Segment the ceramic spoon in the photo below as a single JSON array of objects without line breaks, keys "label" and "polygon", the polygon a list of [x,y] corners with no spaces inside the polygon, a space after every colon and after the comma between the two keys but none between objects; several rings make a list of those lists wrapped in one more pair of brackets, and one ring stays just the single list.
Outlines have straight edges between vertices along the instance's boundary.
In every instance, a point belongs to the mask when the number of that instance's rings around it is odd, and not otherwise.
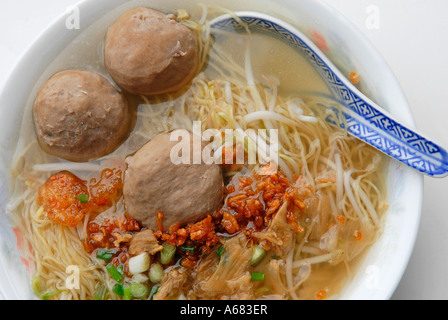
[{"label": "ceramic spoon", "polygon": [[220,16],[211,21],[212,31],[243,32],[247,31],[263,33],[285,42],[297,49],[308,59],[324,79],[332,90],[339,102],[343,105],[343,109],[337,113],[344,118],[340,121],[329,120],[347,129],[349,133],[391,157],[424,174],[434,177],[445,177],[448,173],[448,154],[443,148],[414,130],[405,126],[372,101],[356,88],[331,62],[312,41],[290,24],[271,16],[262,13],[245,11],[246,12],[235,12],[235,16],[225,15]]}]

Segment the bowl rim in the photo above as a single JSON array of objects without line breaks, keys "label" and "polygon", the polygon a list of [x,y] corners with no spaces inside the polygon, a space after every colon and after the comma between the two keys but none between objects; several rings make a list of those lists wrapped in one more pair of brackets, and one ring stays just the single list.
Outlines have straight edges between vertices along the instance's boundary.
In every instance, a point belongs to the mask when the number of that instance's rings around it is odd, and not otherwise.
[{"label": "bowl rim", "polygon": [[[58,54],[74,39],[92,24],[94,20],[118,6],[133,1],[125,0],[79,0],[74,6],[78,7],[83,13],[82,27],[78,30],[70,30],[60,26],[65,24],[67,12],[62,13],[45,27],[26,48],[17,60],[0,89],[0,123],[7,124],[0,131],[7,134],[0,141],[0,148],[12,147],[15,136],[11,137],[11,132],[17,132],[22,122],[23,108],[13,116],[5,110],[5,105],[18,105],[27,100],[26,94],[30,92],[36,81],[52,60],[54,54]],[[410,177],[414,193],[412,198],[414,211],[411,215],[414,219],[409,231],[407,246],[402,247],[401,258],[395,262],[399,265],[395,270],[395,274],[387,287],[383,288],[376,296],[380,299],[390,299],[397,287],[406,269],[415,245],[421,214],[423,194],[423,176],[406,169],[404,174]],[[415,123],[410,108],[396,79],[387,63],[370,41],[347,18],[325,1],[321,0],[307,1],[321,8],[323,15],[331,16],[341,24],[345,26],[354,37],[361,42],[360,45],[368,49],[378,62],[385,66],[391,80],[396,86],[393,91],[400,95],[396,98],[407,107],[401,111],[400,118],[415,128]],[[0,282],[0,298],[23,299],[15,289],[13,284],[8,279]],[[0,270],[8,271],[6,263],[0,253]],[[9,164],[10,160],[7,155],[2,153],[0,158],[3,163]],[[1,206],[6,205],[8,195],[2,195],[0,201]],[[26,93],[23,97],[11,94],[19,88],[19,92]],[[286,0],[285,5],[293,5],[293,0]],[[28,73],[33,76],[23,80],[23,75]],[[8,172],[1,171],[1,177],[9,176]],[[36,56],[42,56],[36,64]],[[42,53],[48,52],[53,53],[46,55]],[[349,299],[357,299],[357,297],[349,297]],[[3,187],[6,181],[1,181]],[[0,216],[5,213],[0,212]],[[0,245],[2,240],[0,236]]]},{"label": "bowl rim", "polygon": [[[404,169],[411,185],[407,187],[413,191],[413,206],[406,209],[414,209],[414,214],[410,215],[414,217],[414,221],[410,222],[407,245],[402,247],[401,258],[396,260],[395,274],[391,276],[388,287],[384,287],[373,296],[386,300],[391,299],[403,276],[407,267],[416,243],[421,218],[423,201],[424,176],[408,168]],[[378,63],[385,67],[382,71],[387,73],[391,83],[395,84],[393,91],[396,96],[397,101],[401,101],[401,106],[406,108],[400,110],[400,114],[395,116],[411,127],[415,128],[416,124],[410,106],[398,81],[391,68],[387,62],[370,40],[347,18],[328,3],[323,0],[317,0],[316,3],[319,3],[327,13],[335,17],[341,24],[345,24],[349,29],[348,31],[354,36],[360,45],[370,52],[371,56],[375,58]],[[358,297],[351,296],[350,299],[358,299]],[[395,115],[393,111],[390,112]]]},{"label": "bowl rim", "polygon": [[[408,168],[403,168],[408,179],[406,188],[413,190],[412,205],[405,208],[414,212],[410,216],[414,217],[414,221],[409,221],[410,224],[405,244],[400,247],[402,249],[400,258],[395,258],[395,265],[394,274],[389,276],[388,286],[383,287],[371,296],[362,295],[359,297],[349,294],[348,299],[356,300],[359,299],[377,299],[386,300],[391,299],[403,276],[407,267],[416,243],[421,218],[423,201],[424,176]],[[370,52],[370,58],[374,58],[376,62],[383,66],[382,72],[386,73],[389,79],[389,83],[395,86],[392,91],[394,92],[396,101],[401,103],[400,115],[394,113],[395,109],[390,112],[411,127],[415,128],[415,121],[410,106],[398,81],[391,68],[384,58],[370,40],[350,21],[341,13],[324,0],[313,0],[322,7],[327,17],[331,16],[339,22],[347,27],[347,31],[357,40],[360,47],[363,47]],[[386,212],[387,215],[392,212]]]}]

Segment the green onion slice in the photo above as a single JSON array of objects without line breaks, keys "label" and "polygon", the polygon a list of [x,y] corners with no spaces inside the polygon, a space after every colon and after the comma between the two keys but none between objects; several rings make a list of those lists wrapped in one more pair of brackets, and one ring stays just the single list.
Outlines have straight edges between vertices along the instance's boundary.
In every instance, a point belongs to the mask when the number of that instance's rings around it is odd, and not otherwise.
[{"label": "green onion slice", "polygon": [[124,289],[122,285],[117,283],[117,284],[114,285],[112,289],[113,292],[122,297],[124,296]]},{"label": "green onion slice", "polygon": [[149,299],[149,300],[153,300],[154,295],[158,292],[159,286],[160,285],[156,285],[152,287],[150,292]]},{"label": "green onion slice", "polygon": [[215,252],[220,258],[224,252],[224,246],[220,246],[219,248],[215,250]]},{"label": "green onion slice", "polygon": [[160,253],[160,262],[163,264],[167,264],[171,262],[174,256],[176,251],[176,247],[167,243],[164,243],[163,245],[162,243],[163,249]]},{"label": "green onion slice", "polygon": [[253,272],[252,274],[251,272],[251,280],[256,281],[263,281],[264,279],[264,273],[257,272]]},{"label": "green onion slice", "polygon": [[49,300],[50,298],[63,292],[67,290],[55,290],[57,291],[53,291],[45,293],[41,296],[42,300]]},{"label": "green onion slice", "polygon": [[135,282],[130,285],[130,292],[133,297],[138,298],[142,298],[146,297],[149,293],[149,290],[147,286],[143,284]]},{"label": "green onion slice", "polygon": [[123,300],[130,300],[132,299],[132,295],[130,285],[127,284],[123,286]]},{"label": "green onion slice", "polygon": [[151,265],[149,272],[149,279],[155,284],[160,283],[162,280],[164,275],[164,271],[162,266],[158,263],[155,263]]},{"label": "green onion slice", "polygon": [[181,245],[180,250],[184,252],[188,252],[193,253],[195,248],[194,246],[182,246]]},{"label": "green onion slice", "polygon": [[255,265],[259,263],[265,256],[266,254],[266,250],[265,250],[261,247],[257,245],[258,246],[254,246],[253,251],[252,258],[251,256],[250,264],[254,266]]},{"label": "green onion slice", "polygon": [[117,253],[117,250],[111,249],[100,248],[97,252],[97,258],[101,259],[107,262],[109,262],[113,256]]},{"label": "green onion slice", "polygon": [[37,274],[32,278],[31,282],[31,286],[34,292],[40,299],[44,300],[48,300],[52,297],[56,295],[66,291],[67,290],[59,290],[47,292],[44,292],[44,288],[40,279],[40,278],[39,274]]},{"label": "green onion slice", "polygon": [[120,282],[123,280],[123,276],[122,275],[115,265],[109,263],[109,264],[106,265],[106,268],[112,277],[115,281]]},{"label": "green onion slice", "polygon": [[35,294],[40,298],[42,297],[43,287],[42,283],[38,274],[34,275],[31,281],[31,286]]},{"label": "green onion slice", "polygon": [[84,203],[88,203],[89,196],[86,194],[80,194],[79,196],[75,196],[76,199],[80,200],[80,202],[86,204]]}]

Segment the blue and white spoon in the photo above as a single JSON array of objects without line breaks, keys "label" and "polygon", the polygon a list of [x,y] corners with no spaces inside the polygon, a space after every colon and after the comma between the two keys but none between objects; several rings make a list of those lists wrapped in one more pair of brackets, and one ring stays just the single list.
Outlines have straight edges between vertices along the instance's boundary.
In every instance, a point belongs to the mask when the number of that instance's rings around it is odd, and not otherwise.
[{"label": "blue and white spoon", "polygon": [[277,18],[257,12],[241,11],[232,16],[227,14],[218,17],[211,21],[211,29],[232,32],[249,30],[253,32],[263,33],[285,42],[297,49],[308,58],[317,71],[323,78],[341,103],[345,108],[337,113],[343,117],[342,121],[327,120],[334,123],[338,123],[354,136],[391,157],[424,174],[434,177],[445,177],[448,173],[448,154],[446,150],[434,142],[402,124],[368,98],[348,80],[314,43],[301,32],[291,25]]}]

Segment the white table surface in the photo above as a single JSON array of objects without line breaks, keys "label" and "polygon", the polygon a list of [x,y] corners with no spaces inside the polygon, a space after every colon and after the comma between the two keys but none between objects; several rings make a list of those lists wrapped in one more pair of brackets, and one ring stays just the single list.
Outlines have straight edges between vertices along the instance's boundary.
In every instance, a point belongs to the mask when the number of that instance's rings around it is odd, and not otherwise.
[{"label": "white table surface", "polygon": [[[416,121],[417,128],[427,136],[432,137],[444,147],[448,147],[448,83],[445,78],[448,71],[448,1],[444,0],[325,0],[349,19],[354,25],[358,27],[380,52],[388,63],[398,79],[408,100]],[[421,224],[413,253],[405,273],[392,299],[448,299],[448,179],[425,178],[425,186]],[[0,88],[20,56],[39,32],[78,0],[0,0]],[[372,28],[369,20],[374,9],[378,13],[379,23]]]}]

